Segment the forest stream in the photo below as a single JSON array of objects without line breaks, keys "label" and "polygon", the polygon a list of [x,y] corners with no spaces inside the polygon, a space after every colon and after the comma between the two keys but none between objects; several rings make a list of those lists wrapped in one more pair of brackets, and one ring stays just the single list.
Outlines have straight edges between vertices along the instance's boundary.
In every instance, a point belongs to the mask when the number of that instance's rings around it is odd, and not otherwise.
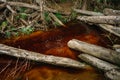
[{"label": "forest stream", "polygon": [[[37,31],[29,35],[25,36],[18,37],[13,39],[1,40],[0,42],[7,45],[23,49],[41,53],[48,55],[51,55],[65,57],[70,58],[75,60],[79,60],[77,57],[81,52],[76,51],[69,48],[68,49],[67,42],[72,39],[76,39],[90,43],[101,46],[105,47],[109,47],[111,44],[110,40],[103,36],[104,32],[99,29],[95,27],[97,26],[89,26],[85,24],[77,23],[69,23],[65,25],[67,25],[67,28],[61,27],[48,31]],[[41,63],[37,63],[33,61],[29,61],[24,59],[19,59],[11,57],[9,57],[5,55],[0,55],[0,80],[13,80],[13,76],[15,79],[16,80],[105,80],[105,78],[102,72],[95,68],[91,66],[86,66],[86,68],[84,69],[80,69],[66,68],[50,65]]]}]

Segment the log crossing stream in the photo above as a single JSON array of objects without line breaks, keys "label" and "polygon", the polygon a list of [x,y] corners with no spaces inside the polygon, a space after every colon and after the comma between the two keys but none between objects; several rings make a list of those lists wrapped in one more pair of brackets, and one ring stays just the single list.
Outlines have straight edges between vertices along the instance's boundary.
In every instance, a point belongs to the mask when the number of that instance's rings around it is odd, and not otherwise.
[{"label": "log crossing stream", "polygon": [[[40,31],[35,32],[27,36],[23,36],[12,39],[6,40],[1,40],[0,42],[8,45],[11,46],[15,47],[32,51],[46,54],[47,55],[52,55],[57,56],[70,58],[75,60],[79,60],[77,56],[81,53],[80,52],[72,50],[67,46],[67,42],[72,39],[76,39],[90,43],[101,46],[108,47],[108,45],[111,45],[111,43],[109,40],[102,36],[103,33],[101,31],[97,31],[98,29],[97,30],[88,26],[84,24],[78,24],[80,23],[74,24],[72,23],[67,25],[68,26],[67,28],[63,28],[61,27],[57,29],[51,30],[46,32]],[[17,72],[17,75],[14,74],[15,79],[19,78],[22,80],[27,80],[25,79],[32,80],[103,80],[105,79],[101,71],[99,71],[90,66],[87,66],[86,69],[80,69],[64,68],[41,63],[42,64],[40,64],[33,62],[29,62],[25,64],[30,64],[24,67],[22,65],[22,69],[19,70],[20,76]],[[18,59],[11,57],[6,56],[4,55],[0,55],[0,70],[5,69],[4,71],[0,73],[0,79],[3,80],[2,78],[5,78],[5,75],[10,74],[12,74],[13,73],[9,70],[12,70],[20,68],[21,64],[24,63],[25,60]],[[11,64],[6,68],[4,67],[12,60]],[[10,75],[6,77],[10,80],[14,80],[12,79],[10,79]],[[17,67],[15,66],[16,64],[17,66]],[[6,72],[10,71],[9,72],[9,73]],[[25,73],[24,71],[25,68]]]}]

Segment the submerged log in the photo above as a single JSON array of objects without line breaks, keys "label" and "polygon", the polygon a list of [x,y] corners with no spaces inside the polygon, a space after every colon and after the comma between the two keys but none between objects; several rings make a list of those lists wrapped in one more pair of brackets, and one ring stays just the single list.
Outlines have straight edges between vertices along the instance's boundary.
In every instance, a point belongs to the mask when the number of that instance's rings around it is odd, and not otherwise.
[{"label": "submerged log", "polygon": [[120,16],[78,16],[77,18],[78,20],[90,23],[101,24],[120,24]]},{"label": "submerged log", "polygon": [[97,67],[99,69],[103,70],[105,72],[105,76],[110,79],[113,80],[119,80],[120,78],[120,67],[114,65],[99,59],[90,55],[86,54],[80,54],[78,57],[84,61],[88,63],[93,66]]},{"label": "submerged log", "polygon": [[120,52],[119,52],[109,49],[95,45],[91,44],[81,41],[74,39],[72,41],[71,39],[68,43],[68,46],[73,49],[84,52],[85,53],[86,53],[99,58],[105,60],[116,64],[120,66]]},{"label": "submerged log", "polygon": [[30,51],[20,49],[8,46],[4,45],[5,44],[0,44],[0,54],[3,54],[12,56],[20,58],[23,58],[35,61],[40,62],[46,63],[59,66],[68,67],[79,68],[83,68],[86,66],[84,64],[78,61],[67,58],[52,56],[53,55],[49,56],[51,55],[45,55],[43,54]]},{"label": "submerged log", "polygon": [[86,10],[74,9],[75,12],[86,15],[95,16],[103,16],[105,14],[98,12],[88,11]]},{"label": "submerged log", "polygon": [[104,14],[107,15],[114,15],[116,16],[120,15],[120,10],[115,10],[107,8],[106,7],[103,11]]}]

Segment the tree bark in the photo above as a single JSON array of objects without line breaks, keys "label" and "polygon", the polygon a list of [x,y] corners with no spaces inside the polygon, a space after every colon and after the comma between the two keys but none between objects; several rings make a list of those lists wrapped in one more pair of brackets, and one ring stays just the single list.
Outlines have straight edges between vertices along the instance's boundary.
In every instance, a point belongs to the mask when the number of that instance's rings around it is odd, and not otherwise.
[{"label": "tree bark", "polygon": [[103,11],[104,14],[107,15],[111,15],[120,16],[120,10],[115,10],[107,8],[106,7]]},{"label": "tree bark", "polygon": [[40,62],[46,63],[59,66],[68,67],[79,68],[83,68],[86,66],[84,64],[78,61],[67,58],[52,56],[53,55],[49,56],[51,55],[46,55],[39,53],[29,51],[16,48],[4,45],[5,44],[0,44],[0,54],[3,54],[12,56],[20,58],[24,58],[35,61]]},{"label": "tree bark", "polygon": [[93,16],[102,16],[105,15],[99,12],[88,11],[86,10],[74,9],[75,12],[86,15]]},{"label": "tree bark", "polygon": [[[111,33],[119,37],[120,37],[120,27],[112,26],[113,25],[102,24],[98,24],[98,26]],[[80,10],[78,9],[74,9],[74,11],[76,11],[78,13],[91,16],[103,16],[104,14],[103,13],[99,13],[91,11]],[[93,21],[93,23],[94,23],[94,22]]]},{"label": "tree bark", "polygon": [[101,24],[120,24],[120,16],[78,16],[77,18],[78,20],[90,23]]},{"label": "tree bark", "polygon": [[117,52],[120,52],[120,44],[114,44],[113,47]]},{"label": "tree bark", "polygon": [[105,76],[110,79],[113,80],[119,80],[120,78],[120,67],[114,65],[99,59],[90,55],[86,54],[81,54],[80,53],[79,58],[93,66],[97,67],[99,69],[103,70],[105,72]]},{"label": "tree bark", "polygon": [[116,27],[111,25],[103,24],[98,24],[100,27],[109,32],[119,37],[120,37],[120,27]]},{"label": "tree bark", "polygon": [[74,39],[72,41],[71,39],[68,43],[68,46],[73,49],[84,52],[85,53],[86,53],[99,58],[105,60],[116,64],[120,66],[120,52],[119,52],[109,49],[95,45],[91,44],[81,41]]}]

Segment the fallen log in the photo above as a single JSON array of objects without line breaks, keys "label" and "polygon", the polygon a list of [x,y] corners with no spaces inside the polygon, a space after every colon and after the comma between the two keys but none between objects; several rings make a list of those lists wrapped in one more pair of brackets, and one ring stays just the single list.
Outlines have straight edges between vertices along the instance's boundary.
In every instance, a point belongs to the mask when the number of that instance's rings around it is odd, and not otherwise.
[{"label": "fallen log", "polygon": [[116,27],[111,25],[103,24],[98,24],[98,26],[99,26],[105,30],[119,37],[120,37],[120,27]]},{"label": "fallen log", "polygon": [[72,40],[70,40],[67,45],[71,48],[76,50],[81,51],[83,52],[91,55],[99,58],[107,61],[110,62],[114,63],[120,66],[120,52],[119,52],[109,49],[95,45],[91,44],[81,41],[74,39]]},{"label": "fallen log", "polygon": [[78,20],[90,23],[101,24],[120,24],[120,16],[78,16],[77,18]]},{"label": "fallen log", "polygon": [[[112,25],[107,25],[107,24],[98,24],[99,27],[101,27],[103,29],[117,36],[120,37],[120,28],[119,27],[113,26]],[[89,16],[104,16],[104,14],[103,13],[93,12],[93,11],[79,10],[79,9],[74,9],[75,12],[80,13],[85,15],[89,15]],[[86,22],[89,22],[89,21],[86,21]],[[85,20],[83,20],[84,22]],[[92,21],[93,23],[95,23]],[[79,16],[78,17],[79,18]],[[87,16],[86,17],[87,17]],[[85,18],[84,18],[85,19]],[[90,20],[91,21],[91,20]]]},{"label": "fallen log", "polygon": [[[98,24],[98,26],[107,31],[119,37],[120,37],[120,27],[112,26],[114,25],[104,24]],[[100,15],[99,14],[99,16],[100,16]]]},{"label": "fallen log", "polygon": [[23,58],[35,61],[40,62],[46,63],[59,66],[68,67],[79,68],[83,68],[86,66],[84,64],[78,61],[67,58],[62,57],[58,57],[50,55],[45,55],[43,54],[30,51],[20,49],[12,47],[2,44],[0,44],[0,54],[3,54],[12,56],[20,58]]},{"label": "fallen log", "polygon": [[105,76],[110,79],[113,80],[120,80],[120,67],[114,65],[99,59],[90,55],[86,54],[80,54],[78,57],[84,61],[88,63],[93,66],[97,67],[99,69],[103,70],[105,72]]},{"label": "fallen log", "polygon": [[106,7],[103,11],[104,14],[107,15],[111,15],[120,16],[120,10],[116,10],[107,8]]},{"label": "fallen log", "polygon": [[120,52],[120,45],[118,44],[114,44],[113,47],[117,52]]},{"label": "fallen log", "polygon": [[120,69],[112,69],[114,70],[107,71],[105,74],[105,76],[112,80],[120,80]]},{"label": "fallen log", "polygon": [[95,16],[103,16],[104,14],[103,13],[90,11],[77,9],[73,9],[75,12],[86,15]]}]

